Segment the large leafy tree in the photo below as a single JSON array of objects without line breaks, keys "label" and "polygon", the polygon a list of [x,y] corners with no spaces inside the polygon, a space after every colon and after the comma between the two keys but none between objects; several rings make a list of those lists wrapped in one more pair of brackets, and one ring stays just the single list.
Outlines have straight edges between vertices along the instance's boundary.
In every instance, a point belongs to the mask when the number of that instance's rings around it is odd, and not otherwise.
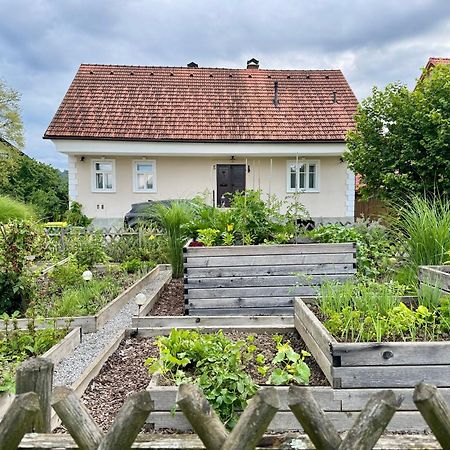
[{"label": "large leafy tree", "polygon": [[20,94],[16,91],[7,87],[5,83],[0,80],[0,194],[7,195],[20,201],[32,204],[40,217],[45,220],[57,219],[61,218],[68,205],[67,181],[58,170],[48,165],[39,162],[25,155],[21,151],[24,145],[23,128],[20,112]]},{"label": "large leafy tree", "polygon": [[366,197],[374,197],[382,199],[397,200],[408,194],[420,194],[450,196],[450,65],[438,65],[419,82],[413,92],[401,84],[390,84],[383,90],[374,88],[371,96],[361,102],[356,117],[356,128],[348,133],[346,158],[352,170],[361,175],[361,193]]}]

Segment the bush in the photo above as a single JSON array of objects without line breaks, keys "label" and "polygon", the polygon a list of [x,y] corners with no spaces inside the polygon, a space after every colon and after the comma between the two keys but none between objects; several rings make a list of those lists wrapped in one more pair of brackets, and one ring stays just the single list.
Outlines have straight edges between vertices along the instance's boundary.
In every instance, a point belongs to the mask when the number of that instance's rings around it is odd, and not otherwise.
[{"label": "bush", "polygon": [[306,234],[317,242],[326,243],[337,243],[356,242],[356,247],[357,269],[359,275],[373,279],[377,279],[384,278],[393,273],[393,266],[395,263],[396,245],[391,242],[391,237],[388,229],[378,222],[369,222],[358,220],[355,224],[350,226],[346,226],[339,224],[332,224],[321,226],[308,232]]},{"label": "bush", "polygon": [[6,223],[11,220],[23,220],[30,219],[34,216],[34,212],[32,207],[23,203],[6,196],[0,196],[0,223]]},{"label": "bush", "polygon": [[17,310],[24,311],[35,293],[35,276],[31,269],[32,262],[31,255],[37,254],[41,253],[44,240],[41,230],[32,223],[27,221],[14,220],[0,225],[0,313],[11,313]]},{"label": "bush", "polygon": [[86,232],[87,233],[73,231],[69,234],[66,244],[66,252],[74,256],[79,266],[86,268],[91,268],[96,264],[101,263],[105,263],[108,259],[105,249],[105,245],[102,232],[99,229],[98,231]]},{"label": "bush", "polygon": [[82,205],[76,201],[72,202],[69,210],[65,213],[66,220],[69,225],[84,227],[88,227],[91,224],[92,220],[82,213]]}]

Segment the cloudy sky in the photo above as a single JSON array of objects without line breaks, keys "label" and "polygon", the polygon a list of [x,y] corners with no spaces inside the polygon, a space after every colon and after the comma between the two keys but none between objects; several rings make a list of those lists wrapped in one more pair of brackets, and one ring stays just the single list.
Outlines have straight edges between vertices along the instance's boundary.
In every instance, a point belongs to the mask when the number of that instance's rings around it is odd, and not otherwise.
[{"label": "cloudy sky", "polygon": [[26,133],[26,153],[40,160],[65,169],[67,158],[55,152],[52,142],[42,140],[43,134],[81,63],[92,63],[182,66],[193,60],[202,66],[245,67],[246,60],[252,57],[259,59],[262,68],[302,69],[337,68],[342,70],[359,99],[369,95],[373,84],[383,88],[387,83],[399,80],[412,86],[429,56],[450,56],[450,1],[442,0],[88,0],[0,0],[0,77],[9,85],[22,93],[22,111]]}]

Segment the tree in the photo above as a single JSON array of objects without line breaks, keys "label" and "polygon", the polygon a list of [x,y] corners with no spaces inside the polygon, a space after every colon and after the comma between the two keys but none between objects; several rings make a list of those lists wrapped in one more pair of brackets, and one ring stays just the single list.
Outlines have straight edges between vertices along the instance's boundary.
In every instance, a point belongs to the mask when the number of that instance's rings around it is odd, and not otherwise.
[{"label": "tree", "polygon": [[59,170],[30,158],[21,151],[24,143],[23,134],[23,126],[20,115],[19,101],[21,97],[19,93],[7,87],[4,83],[0,81],[0,194],[5,195],[17,200],[31,204],[41,219],[45,220],[60,219],[67,209],[68,203],[67,181]]},{"label": "tree", "polygon": [[390,84],[383,90],[374,88],[371,96],[363,100],[355,117],[357,127],[347,135],[347,151],[345,157],[351,169],[361,175],[361,192],[364,197],[397,200],[408,194],[424,194],[450,196],[450,65],[441,64],[435,67],[424,79],[419,81],[415,89],[411,92],[403,84]]}]

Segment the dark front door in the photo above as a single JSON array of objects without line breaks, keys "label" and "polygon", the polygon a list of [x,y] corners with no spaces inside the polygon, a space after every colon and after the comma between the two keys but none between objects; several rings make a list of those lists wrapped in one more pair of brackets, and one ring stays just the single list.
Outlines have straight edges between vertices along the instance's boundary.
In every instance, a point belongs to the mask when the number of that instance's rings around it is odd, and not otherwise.
[{"label": "dark front door", "polygon": [[228,207],[230,203],[229,195],[225,194],[232,194],[237,191],[241,191],[245,190],[245,164],[217,164],[217,206],[223,206]]}]

